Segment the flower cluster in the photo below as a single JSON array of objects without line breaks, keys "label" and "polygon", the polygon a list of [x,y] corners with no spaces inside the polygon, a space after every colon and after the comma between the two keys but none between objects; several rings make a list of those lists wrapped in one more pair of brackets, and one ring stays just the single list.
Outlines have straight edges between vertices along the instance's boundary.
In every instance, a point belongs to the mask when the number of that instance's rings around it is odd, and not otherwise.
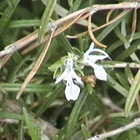
[{"label": "flower cluster", "polygon": [[66,98],[68,101],[71,100],[76,100],[78,98],[80,91],[79,85],[78,87],[75,83],[74,85],[74,80],[75,80],[78,82],[76,83],[83,84],[80,77],[78,77],[78,76],[75,72],[73,68],[73,60],[70,58],[68,58],[66,62],[66,66],[64,71],[60,77],[58,78],[57,79],[55,83],[56,83],[56,84],[62,80],[66,82],[66,86],[65,93]]},{"label": "flower cluster", "polygon": [[[77,63],[71,58],[67,58],[65,61],[65,69],[63,73],[57,79],[55,83],[56,84],[60,82],[60,81],[64,81],[65,85],[66,83],[65,94],[66,98],[68,101],[72,100],[76,100],[78,97],[80,93],[80,85],[83,85],[83,83],[81,79],[76,73],[74,70],[74,63]],[[103,50],[94,48],[94,43],[92,42],[88,50],[84,53],[83,60],[81,62],[83,65],[92,67],[94,71],[94,73],[97,79],[106,81],[107,79],[107,74],[105,70],[101,65],[95,63],[99,60],[102,60],[106,58],[110,58],[108,54],[105,52]],[[92,53],[100,53],[99,55]]]}]

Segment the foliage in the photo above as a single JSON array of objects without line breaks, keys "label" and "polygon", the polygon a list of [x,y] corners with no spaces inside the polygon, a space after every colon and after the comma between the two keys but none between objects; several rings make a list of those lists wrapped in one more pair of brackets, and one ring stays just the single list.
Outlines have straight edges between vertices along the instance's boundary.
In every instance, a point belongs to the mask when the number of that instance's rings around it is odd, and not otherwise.
[{"label": "foliage", "polygon": [[[80,140],[87,139],[99,134],[103,134],[111,131],[133,122],[134,118],[138,118],[140,114],[140,98],[139,94],[140,88],[140,44],[140,28],[139,24],[140,4],[137,0],[133,1],[117,0],[100,1],[98,0],[60,0],[56,1],[42,0],[1,0],[0,3],[0,89],[0,140],[24,140],[28,139],[37,140]],[[67,101],[65,97],[65,85],[67,81],[55,83],[56,79],[62,74],[65,69],[67,58],[72,58],[74,62],[74,69],[83,82],[83,85],[79,85],[80,89],[80,95],[76,101]],[[107,81],[102,81],[96,78],[92,69],[88,66],[84,67],[81,63],[85,52],[89,49],[90,43],[94,41],[95,47],[107,53],[111,58],[102,59],[98,59],[97,64],[103,66],[107,74]],[[140,131],[138,127],[135,127],[119,134],[111,136],[108,140],[138,140],[140,137]],[[76,80],[72,79],[75,85]],[[102,55],[98,53],[93,55]]]}]

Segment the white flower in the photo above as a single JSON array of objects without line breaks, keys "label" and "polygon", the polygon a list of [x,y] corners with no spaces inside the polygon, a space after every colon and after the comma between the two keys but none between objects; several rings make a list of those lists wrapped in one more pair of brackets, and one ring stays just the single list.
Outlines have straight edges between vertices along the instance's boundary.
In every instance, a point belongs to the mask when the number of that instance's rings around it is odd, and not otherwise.
[{"label": "white flower", "polygon": [[[102,60],[108,57],[109,58],[110,58],[108,54],[102,50],[100,49],[95,49],[94,47],[94,43],[92,42],[88,50],[84,53],[84,57],[83,62],[84,64],[90,66],[94,69],[94,73],[97,79],[106,81],[107,79],[107,74],[105,70],[101,65],[97,64],[95,64],[96,61],[101,60]],[[100,54],[98,55],[93,55],[89,53],[94,52],[101,53],[101,56]]]},{"label": "white flower", "polygon": [[65,94],[66,98],[68,101],[71,100],[76,100],[78,98],[80,91],[79,85],[78,87],[76,84],[74,84],[73,80],[76,80],[76,82],[82,85],[83,84],[80,77],[78,77],[78,76],[75,72],[73,68],[73,60],[70,58],[68,58],[66,62],[66,66],[64,71],[60,77],[58,77],[55,83],[56,84],[63,80],[65,83],[66,81],[66,85]]}]

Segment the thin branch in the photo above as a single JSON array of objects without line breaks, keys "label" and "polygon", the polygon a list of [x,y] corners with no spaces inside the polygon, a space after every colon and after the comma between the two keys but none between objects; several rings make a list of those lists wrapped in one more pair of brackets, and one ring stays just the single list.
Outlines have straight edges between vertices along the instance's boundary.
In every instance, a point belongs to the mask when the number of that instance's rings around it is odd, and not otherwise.
[{"label": "thin branch", "polygon": [[60,28],[57,30],[55,35],[53,36],[56,36],[63,32],[75,23],[80,19],[81,16],[82,18],[83,13],[80,14],[73,20],[64,26]]},{"label": "thin branch", "polygon": [[87,139],[88,140],[101,140],[105,139],[109,137],[111,137],[115,135],[119,134],[133,128],[139,126],[140,124],[140,118],[138,118],[133,121],[133,122],[119,128],[105,133],[103,134],[97,135],[91,138]]},{"label": "thin branch", "polygon": [[95,44],[101,47],[106,48],[107,48],[107,46],[99,42],[94,35],[92,31],[91,24],[91,19],[92,15],[90,13],[88,20],[88,31],[91,38]]},{"label": "thin branch", "polygon": [[[69,21],[70,20],[75,19],[78,15],[85,14],[89,13],[90,15],[90,12],[95,11],[110,10],[121,9],[133,9],[138,8],[136,9],[140,8],[140,3],[134,2],[127,2],[123,3],[115,4],[99,5],[93,5],[93,6],[82,9],[71,14],[58,20],[54,21],[49,24],[48,25],[46,31],[47,32],[51,30],[51,29],[54,25],[57,26],[62,25],[64,23]],[[10,47],[14,45],[12,44],[11,44],[6,47],[7,49],[4,50],[0,52],[0,58],[1,58],[6,55],[8,54],[12,54],[14,52],[19,50],[24,47],[38,38],[38,30],[34,32],[23,38],[19,40],[14,43],[15,48],[13,49]],[[10,48],[7,48],[8,47]]]},{"label": "thin branch", "polygon": [[[109,25],[114,23],[115,22],[119,19],[126,15],[130,10],[126,10],[128,11],[124,11],[118,15],[118,16],[104,24],[93,29],[92,28],[92,32],[98,31],[99,30]],[[87,31],[80,33],[74,36],[67,35],[67,38],[74,39],[78,38],[82,36],[83,36],[89,32]]]},{"label": "thin branch", "polygon": [[117,16],[113,19],[102,25],[94,29],[91,30],[94,32],[103,28],[115,22],[121,18],[129,12],[131,10],[126,10],[128,11],[124,11]]},{"label": "thin branch", "polygon": [[107,24],[110,20],[110,18],[112,14],[115,10],[113,9],[114,10],[110,10],[107,15],[106,18],[106,22]]},{"label": "thin branch", "polygon": [[8,54],[10,55],[6,55],[0,62],[0,69],[4,66],[11,56],[13,54]]}]

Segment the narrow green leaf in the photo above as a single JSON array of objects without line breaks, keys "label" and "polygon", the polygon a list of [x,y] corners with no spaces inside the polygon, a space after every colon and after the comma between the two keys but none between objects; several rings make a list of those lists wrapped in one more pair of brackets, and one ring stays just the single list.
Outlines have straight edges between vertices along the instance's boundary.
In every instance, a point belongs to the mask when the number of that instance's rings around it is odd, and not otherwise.
[{"label": "narrow green leaf", "polygon": [[52,139],[55,140],[59,140],[59,136],[57,135]]},{"label": "narrow green leaf", "polygon": [[68,3],[70,7],[72,7],[74,2],[73,1],[75,0],[68,0]]},{"label": "narrow green leaf", "polygon": [[28,114],[25,108],[23,108],[23,112],[25,119],[26,124],[28,128],[30,136],[31,136],[32,140],[41,140],[41,131],[38,125],[39,124],[34,124]]},{"label": "narrow green leaf", "polygon": [[[126,21],[127,23],[126,19],[124,19],[121,24],[121,30],[122,36],[124,36],[125,39],[128,35],[127,32],[127,26]],[[131,39],[132,39],[132,35],[131,33],[131,38],[130,39],[124,43],[125,49],[128,49],[130,46],[132,49],[130,42]],[[131,60],[138,61],[139,61],[139,59],[135,53],[134,52],[129,56],[133,59]],[[134,37],[134,34],[133,35]],[[122,38],[123,38],[124,37],[122,37]]]},{"label": "narrow green leaf", "polygon": [[18,140],[23,140],[24,130],[24,121],[20,121],[18,125]]},{"label": "narrow green leaf", "polygon": [[[49,95],[45,101],[44,101],[42,105],[38,110],[36,113],[36,117],[39,117],[48,107],[49,109],[49,107],[52,103],[60,94],[63,87],[64,86],[59,86],[58,88],[54,89],[53,90],[51,94],[50,93],[50,97]],[[63,95],[63,92],[62,93]]]},{"label": "narrow green leaf", "polygon": [[60,33],[62,34],[57,37],[57,38],[60,45],[66,52],[70,51],[68,52],[73,52],[72,47],[68,39],[67,39],[65,34],[64,33]]},{"label": "narrow green leaf", "polygon": [[6,0],[10,8],[11,6],[11,9],[14,5],[13,0]]},{"label": "narrow green leaf", "polygon": [[125,97],[127,97],[128,93],[129,92],[116,81],[108,74],[108,83],[117,91]]},{"label": "narrow green leaf", "polygon": [[[99,110],[99,112],[103,114],[104,112],[105,114],[105,106],[102,101],[102,99],[98,96],[97,91],[93,90],[93,92],[90,96],[91,102],[93,101],[96,105],[98,110]],[[89,99],[89,101],[90,101],[90,100]]]},{"label": "narrow green leaf", "polygon": [[125,73],[127,77],[127,80],[130,82],[128,83],[133,83],[131,82],[135,79],[134,78],[133,74],[129,66],[127,65],[125,68]]},{"label": "narrow green leaf", "polygon": [[72,5],[70,9],[69,10],[70,14],[72,12],[75,12],[77,9],[78,11],[78,9],[82,2],[82,0],[75,0],[74,2],[72,1],[71,5],[72,3]]},{"label": "narrow green leaf", "polygon": [[0,112],[0,118],[6,118],[18,120],[24,120],[24,117],[21,115],[14,113],[4,112]]},{"label": "narrow green leaf", "polygon": [[[140,48],[139,41],[136,42],[132,45],[130,45],[132,46],[127,49],[125,49],[127,50],[123,52],[115,59],[118,60],[120,60],[118,61],[123,60],[127,58],[131,56],[129,55],[134,54],[134,52],[138,50]],[[139,61],[139,59],[137,55],[135,54],[135,57],[131,57],[133,60],[134,61],[140,62]],[[134,55],[132,55],[132,56],[133,56]]]},{"label": "narrow green leaf", "polygon": [[129,90],[129,85],[127,79],[127,78],[124,74],[120,73],[116,73],[116,75],[119,81],[123,87],[127,90]]},{"label": "narrow green leaf", "polygon": [[[7,7],[7,2],[5,1],[1,1],[0,4],[0,11],[3,11],[1,10],[5,9],[6,5]],[[1,15],[1,12],[0,13]]]},{"label": "narrow green leaf", "polygon": [[43,38],[46,32],[48,23],[49,23],[50,18],[54,10],[54,8],[56,4],[57,0],[52,0],[54,1],[48,0],[48,2],[46,6],[45,10],[42,17],[39,31],[39,40],[40,42]]},{"label": "narrow green leaf", "polygon": [[127,116],[128,114],[131,110],[132,107],[139,92],[140,88],[140,70],[139,70],[136,75],[133,82],[131,87],[129,91],[128,97],[127,97],[125,105],[125,110]]},{"label": "narrow green leaf", "polygon": [[[46,86],[48,85],[43,85],[31,84],[27,84],[29,85],[25,88],[25,92],[29,92],[29,93],[33,92],[40,93],[45,93],[50,91],[55,87],[53,86],[51,87],[50,85]],[[22,84],[18,84],[4,83],[0,83],[0,85],[3,91],[4,90],[6,92],[18,92]]]},{"label": "narrow green leaf", "polygon": [[83,124],[81,126],[82,133],[84,137],[84,139],[87,139],[91,137],[91,134],[87,127]]},{"label": "narrow green leaf", "polygon": [[12,5],[8,7],[7,6],[7,10],[6,8],[0,20],[0,37],[2,35],[4,31],[8,24],[8,23],[12,16],[17,6],[20,1],[21,0],[13,0],[12,3]]},{"label": "narrow green leaf", "polygon": [[[114,51],[116,51],[114,50],[122,46],[123,45],[124,45],[122,41],[120,40],[119,40],[115,42],[107,49],[108,54],[109,53],[110,53]],[[135,33],[133,39],[133,40],[137,40],[140,39],[140,33]],[[130,39],[130,36],[125,37],[128,39],[126,40]]]},{"label": "narrow green leaf", "polygon": [[119,27],[116,27],[118,28],[114,28],[116,29],[114,30],[116,35],[117,35],[117,36],[123,43],[124,44],[128,43],[128,42],[125,36],[120,32]]},{"label": "narrow green leaf", "polygon": [[61,59],[55,62],[55,63],[48,67],[49,70],[53,72],[57,70],[60,66],[61,65],[64,63],[61,61]]},{"label": "narrow green leaf", "polygon": [[17,28],[26,27],[30,27],[39,26],[40,24],[40,20],[36,19],[31,19],[27,20],[15,20],[10,22],[8,26],[10,28]]},{"label": "narrow green leaf", "polygon": [[77,119],[78,121],[78,117],[79,115],[83,105],[87,97],[86,91],[84,88],[81,94],[80,92],[80,95],[74,106],[69,118],[68,123],[66,129],[66,133],[65,138],[66,140],[70,140],[72,137],[75,130]]}]

